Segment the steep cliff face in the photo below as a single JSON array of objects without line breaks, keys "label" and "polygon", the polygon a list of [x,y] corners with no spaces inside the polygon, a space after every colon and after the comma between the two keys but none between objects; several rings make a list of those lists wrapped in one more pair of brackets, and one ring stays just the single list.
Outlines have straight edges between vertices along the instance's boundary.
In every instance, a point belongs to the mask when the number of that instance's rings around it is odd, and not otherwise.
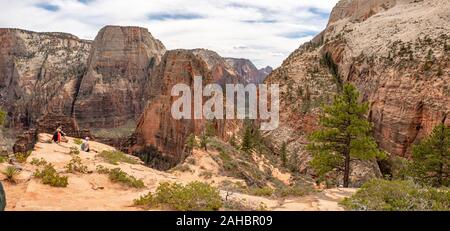
[{"label": "steep cliff face", "polygon": [[[278,147],[284,140],[289,143],[288,147],[291,153],[297,153],[298,164],[304,171],[308,171],[307,161],[311,156],[304,150],[307,143],[306,135],[316,127],[320,103],[329,101],[335,93],[341,82],[350,82],[356,85],[362,93],[361,99],[371,104],[369,119],[374,125],[374,134],[381,148],[395,155],[409,156],[412,145],[431,132],[432,128],[442,121],[449,125],[450,99],[449,53],[450,5],[448,1],[440,0],[409,1],[405,0],[389,1],[355,0],[342,0],[333,11],[327,28],[310,43],[303,45],[284,61],[283,65],[272,73],[265,82],[270,83],[278,83],[282,84],[281,121],[280,128],[266,134]],[[362,166],[353,166],[353,176],[357,178],[365,178],[369,175],[376,175],[380,172],[375,165],[372,171],[360,171]],[[357,172],[365,173],[357,177]]]},{"label": "steep cliff face", "polygon": [[359,22],[364,21],[370,17],[378,13],[389,9],[395,6],[398,0],[341,0],[333,9],[330,16],[329,22],[329,26],[335,22],[341,20],[346,19],[352,22]]},{"label": "steep cliff face", "polygon": [[229,65],[225,58],[221,57],[220,55],[213,51],[205,49],[195,49],[191,52],[204,61],[207,65],[208,70],[211,72],[214,82],[222,85],[225,84],[230,84],[245,83],[245,79],[241,76],[233,66]]},{"label": "steep cliff face", "polygon": [[91,42],[79,39],[72,35],[60,33],[38,33],[15,29],[0,29],[0,103],[8,112],[9,126],[19,128],[27,128],[35,125],[38,119],[47,114],[56,114],[70,118],[73,102],[76,95],[78,82],[85,70],[89,51],[91,47]]},{"label": "steep cliff face", "polygon": [[[244,78],[231,66],[227,63],[225,58],[219,56],[216,52],[204,49],[197,49],[193,50],[178,50],[168,51],[163,57],[161,62],[150,75],[151,77],[148,83],[148,104],[138,123],[135,135],[135,143],[130,150],[141,157],[154,167],[161,169],[167,169],[181,162],[188,154],[185,149],[185,145],[186,139],[190,134],[199,135],[205,130],[205,127],[208,122],[204,119],[187,119],[177,120],[172,117],[171,110],[172,105],[179,97],[171,97],[171,91],[174,85],[179,84],[185,84],[190,87],[193,100],[194,88],[194,77],[198,76],[202,76],[202,87],[212,83],[221,85],[226,84],[230,84],[247,83]],[[242,121],[217,119],[209,122],[215,129],[216,135],[220,138],[226,139],[231,137],[232,133],[242,127]],[[212,97],[202,97],[203,103]],[[194,115],[194,108],[192,108],[192,115]]]},{"label": "steep cliff face", "polygon": [[172,97],[171,94],[172,87],[177,84],[185,84],[193,89],[195,76],[202,76],[203,84],[214,83],[213,76],[206,62],[191,51],[185,50],[173,50],[166,53],[163,57],[161,62],[151,75],[155,77],[150,79],[150,95],[148,104],[137,126],[136,135],[137,138],[135,147],[133,147],[133,151],[138,152],[144,150],[151,150],[154,152],[146,154],[156,158],[165,159],[169,162],[156,167],[163,168],[169,168],[183,160],[185,152],[184,147],[186,138],[191,134],[199,134],[203,131],[205,124],[205,120],[176,120],[172,118],[171,111],[172,103],[179,97]]},{"label": "steep cliff face", "polygon": [[107,26],[100,31],[94,42],[81,40],[72,35],[60,33],[38,33],[15,29],[0,29],[0,105],[8,111],[8,127],[23,129],[37,128],[42,132],[51,132],[61,125],[66,133],[73,136],[84,136],[91,135],[90,130],[101,136],[106,134],[103,130],[96,132],[98,128],[115,128],[114,133],[120,135],[129,127],[133,129],[146,103],[147,82],[151,76],[147,75],[160,61],[165,49],[161,42],[152,37],[146,28]]},{"label": "steep cliff face", "polygon": [[[381,147],[393,154],[409,157],[411,150],[411,146],[430,133],[434,126],[441,122],[450,125],[450,80],[449,72],[450,12],[450,3],[444,0],[432,1],[398,1],[394,5],[390,3],[391,8],[381,7],[385,9],[363,21],[354,22],[348,19],[343,19],[329,24],[324,36],[325,44],[322,52],[329,52],[339,67],[339,72],[344,81],[349,81],[355,84],[364,94],[363,100],[368,101],[372,107],[369,118],[375,125],[374,133]],[[366,6],[372,6],[376,13],[380,6],[367,1]]]},{"label": "steep cliff face", "polygon": [[87,72],[82,79],[74,107],[74,116],[80,128],[96,128],[115,127],[123,125],[128,121],[133,121],[137,119],[141,113],[145,104],[145,86],[150,77],[148,74],[160,61],[162,56],[165,52],[165,48],[161,42],[157,40],[149,33],[147,29],[135,27],[127,27],[107,26],[100,31],[94,41],[93,46],[89,56]]},{"label": "steep cliff face", "polygon": [[237,73],[240,76],[248,83],[252,83],[256,84],[263,83],[266,77],[272,72],[272,68],[270,67],[263,68],[258,70],[254,64],[249,60],[248,59],[226,58],[226,61]]}]

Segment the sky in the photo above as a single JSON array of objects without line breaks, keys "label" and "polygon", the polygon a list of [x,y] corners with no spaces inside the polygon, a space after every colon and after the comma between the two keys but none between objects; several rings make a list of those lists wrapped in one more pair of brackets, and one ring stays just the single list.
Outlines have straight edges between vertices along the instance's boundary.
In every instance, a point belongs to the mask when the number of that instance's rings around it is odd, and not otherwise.
[{"label": "sky", "polygon": [[0,0],[0,28],[17,28],[41,32],[64,32],[73,34],[83,39],[94,39],[98,31],[106,25],[138,26],[147,28],[153,36],[161,40],[168,49],[185,49],[204,48],[216,51],[223,57],[248,58],[259,68],[269,65],[275,68],[279,66],[286,57],[303,43],[308,41],[325,28],[330,13],[338,0],[187,0],[35,0]]}]

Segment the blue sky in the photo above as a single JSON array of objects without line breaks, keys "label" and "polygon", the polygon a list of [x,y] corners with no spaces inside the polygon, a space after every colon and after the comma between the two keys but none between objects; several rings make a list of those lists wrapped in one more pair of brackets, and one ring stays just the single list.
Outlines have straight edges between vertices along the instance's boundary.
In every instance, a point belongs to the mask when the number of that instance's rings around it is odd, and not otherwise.
[{"label": "blue sky", "polygon": [[213,50],[225,57],[247,58],[251,60],[259,67],[270,65],[277,68],[285,58],[302,43],[309,40],[325,28],[330,13],[338,0],[178,0],[22,0],[14,1],[0,0],[0,28],[11,27],[37,31],[54,31],[71,33],[83,39],[94,39],[97,33],[104,25],[138,26],[145,27],[169,49],[183,48],[187,49],[200,48],[205,48]]}]

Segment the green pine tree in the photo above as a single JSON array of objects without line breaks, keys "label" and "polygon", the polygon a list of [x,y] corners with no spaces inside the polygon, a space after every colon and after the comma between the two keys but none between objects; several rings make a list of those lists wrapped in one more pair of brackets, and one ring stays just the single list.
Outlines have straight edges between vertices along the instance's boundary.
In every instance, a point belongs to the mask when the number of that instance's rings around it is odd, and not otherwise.
[{"label": "green pine tree", "polygon": [[195,148],[199,146],[198,145],[196,138],[194,134],[190,134],[186,140],[186,149],[187,147],[190,151]]},{"label": "green pine tree", "polygon": [[411,171],[416,179],[423,183],[435,186],[450,186],[450,180],[449,178],[450,172],[449,166],[450,162],[450,129],[442,123],[434,128],[431,135],[419,144],[413,147],[413,163],[411,167]]},{"label": "green pine tree", "polygon": [[282,163],[283,167],[286,167],[287,165],[287,146],[286,142],[283,142],[280,150],[280,156]]},{"label": "green pine tree", "polygon": [[253,150],[252,133],[252,127],[247,123],[245,126],[245,128],[241,144],[241,150],[245,152],[245,153],[249,153]]},{"label": "green pine tree", "polygon": [[233,134],[230,139],[229,142],[231,146],[235,147],[239,146],[237,144],[237,140],[235,135]]},{"label": "green pine tree", "polygon": [[209,142],[209,138],[206,133],[207,132],[203,132],[200,136],[200,147],[202,148],[206,151],[207,151],[207,147]]},{"label": "green pine tree", "polygon": [[382,156],[373,137],[370,135],[371,129],[371,124],[366,120],[365,116],[368,111],[368,103],[358,103],[359,93],[355,87],[350,84],[346,84],[343,88],[343,92],[336,96],[332,104],[323,107],[324,112],[320,119],[321,129],[313,133],[310,137],[311,144],[307,147],[313,153],[313,158],[310,164],[322,178],[328,173],[335,170],[344,172],[344,187],[348,188],[349,184],[350,167],[351,161],[358,159],[363,160],[367,160]]},{"label": "green pine tree", "polygon": [[214,137],[216,135],[216,131],[215,126],[213,121],[207,121],[205,127],[205,135],[208,137]]},{"label": "green pine tree", "polygon": [[0,106],[0,126],[2,126],[5,122],[6,117],[6,113]]}]

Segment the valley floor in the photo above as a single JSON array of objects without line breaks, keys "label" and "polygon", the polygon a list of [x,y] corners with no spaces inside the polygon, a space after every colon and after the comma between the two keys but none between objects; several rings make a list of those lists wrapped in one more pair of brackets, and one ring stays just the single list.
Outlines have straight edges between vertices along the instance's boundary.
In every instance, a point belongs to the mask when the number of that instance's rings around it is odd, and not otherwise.
[{"label": "valley floor", "polygon": [[[12,184],[2,180],[6,192],[7,202],[6,211],[130,211],[143,209],[133,205],[133,200],[151,191],[155,191],[160,182],[176,182],[185,184],[194,181],[202,181],[217,186],[224,181],[241,181],[237,179],[219,175],[216,162],[211,158],[209,154],[201,151],[194,152],[193,156],[195,164],[190,165],[189,171],[174,170],[167,172],[158,171],[140,164],[120,163],[116,165],[107,163],[96,155],[104,150],[115,150],[111,147],[100,143],[91,142],[91,153],[82,152],[79,154],[84,165],[88,166],[89,174],[79,174],[65,173],[64,167],[73,158],[70,154],[70,148],[76,146],[74,139],[70,138],[68,143],[57,144],[48,142],[52,137],[48,134],[40,134],[38,143],[25,164],[18,165],[22,170],[17,179],[17,184]],[[320,191],[301,197],[293,197],[281,199],[248,195],[234,192],[221,191],[222,197],[251,205],[258,205],[264,203],[268,210],[311,211],[340,211],[344,209],[337,203],[354,193],[357,189],[328,189]],[[65,188],[57,188],[42,184],[39,179],[32,176],[37,167],[29,163],[34,158],[42,158],[54,165],[57,171],[68,177],[69,185]],[[99,164],[108,168],[120,168],[128,174],[134,176],[138,179],[142,179],[146,187],[142,189],[130,188],[110,181],[107,175],[99,174],[95,170]],[[201,175],[203,171],[210,172],[212,176],[207,179]],[[4,163],[0,165],[1,172],[6,168],[8,164]],[[283,175],[279,173],[279,178],[283,180]]]}]

